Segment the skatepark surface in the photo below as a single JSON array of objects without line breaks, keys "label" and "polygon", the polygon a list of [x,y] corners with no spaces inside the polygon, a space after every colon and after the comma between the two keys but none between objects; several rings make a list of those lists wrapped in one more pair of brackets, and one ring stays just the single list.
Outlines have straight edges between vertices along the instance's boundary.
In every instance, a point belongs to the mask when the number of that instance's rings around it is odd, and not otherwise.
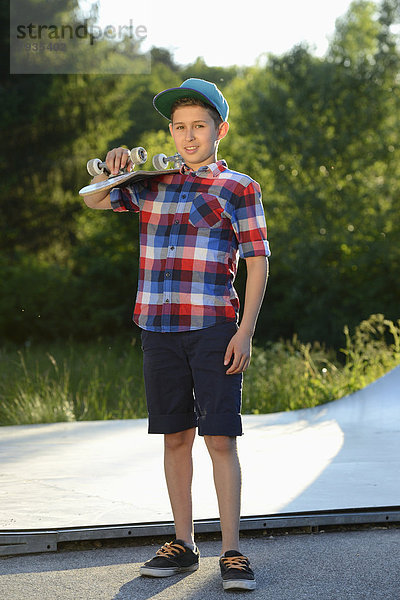
[{"label": "skatepark surface", "polygon": [[[308,535],[268,536],[254,539],[246,538],[242,540],[241,551],[250,557],[256,575],[257,589],[244,595],[254,600],[400,600],[399,562],[400,548],[400,529],[376,529],[364,531],[331,532]],[[139,566],[156,552],[157,544],[152,545],[111,548],[105,547],[92,550],[68,551],[47,554],[0,558],[0,597],[5,600],[155,600],[220,600],[243,596],[241,592],[223,592],[218,569],[218,555],[220,551],[220,541],[200,541],[200,569],[194,573],[161,579],[139,577]]]},{"label": "skatepark surface", "polygon": [[[399,507],[400,492],[400,366],[356,394],[319,407],[287,413],[244,416],[245,435],[238,441],[243,471],[243,515],[278,515],[292,512],[385,507]],[[138,420],[70,423],[0,428],[0,534],[20,530],[161,522],[172,521],[162,470],[162,436],[148,436],[146,421]],[[400,600],[400,533],[399,522],[350,531],[319,527],[318,532],[297,535],[266,531],[242,531],[241,551],[250,557],[257,579],[257,589],[251,593],[251,598],[280,600]],[[96,541],[89,547],[75,543],[61,545],[58,552],[0,557],[0,598],[6,600],[144,600],[152,598],[160,600],[211,600],[241,593],[223,591],[218,570],[219,534],[200,534],[198,541],[202,558],[199,570],[193,574],[163,579],[140,578],[139,566],[153,555],[163,540],[144,538]],[[218,515],[209,459],[201,439],[197,439],[195,446],[194,512],[196,519],[213,519]]]},{"label": "skatepark surface", "polygon": [[[291,512],[387,506],[399,506],[400,492],[400,365],[372,384],[348,397],[315,408],[267,415],[244,415],[245,434],[238,442],[243,474],[242,516],[267,515]],[[0,428],[0,531],[133,523],[147,523],[172,520],[163,473],[162,460],[162,436],[147,435],[147,420],[121,420],[4,427]],[[194,449],[194,470],[193,495],[195,519],[217,518],[218,512],[212,478],[211,463],[202,439],[197,437]]]}]

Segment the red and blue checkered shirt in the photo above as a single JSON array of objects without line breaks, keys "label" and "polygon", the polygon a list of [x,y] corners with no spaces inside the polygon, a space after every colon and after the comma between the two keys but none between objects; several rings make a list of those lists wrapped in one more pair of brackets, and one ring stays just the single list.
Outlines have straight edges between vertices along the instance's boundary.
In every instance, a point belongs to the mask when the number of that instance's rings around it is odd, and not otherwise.
[{"label": "red and blue checkered shirt", "polygon": [[160,332],[175,332],[200,329],[238,318],[239,300],[233,285],[236,274],[239,255],[243,258],[270,254],[259,184],[246,175],[228,169],[224,160],[202,167],[196,173],[184,165],[179,173],[162,175],[125,187],[113,189],[111,193],[111,205],[115,212],[134,211],[139,213],[140,223],[140,259],[138,289],[133,317],[136,324],[143,329]]}]

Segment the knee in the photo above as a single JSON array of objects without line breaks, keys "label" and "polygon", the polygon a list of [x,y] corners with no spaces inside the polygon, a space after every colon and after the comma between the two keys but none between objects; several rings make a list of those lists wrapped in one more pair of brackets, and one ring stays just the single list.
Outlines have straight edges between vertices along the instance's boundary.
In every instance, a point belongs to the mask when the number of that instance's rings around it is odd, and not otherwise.
[{"label": "knee", "polygon": [[220,436],[204,436],[205,442],[209,451],[211,455],[214,454],[231,454],[237,452],[236,437]]},{"label": "knee", "polygon": [[169,434],[164,434],[164,445],[166,451],[182,451],[186,450],[191,451],[194,439],[194,434],[192,430],[185,430],[185,431]]}]

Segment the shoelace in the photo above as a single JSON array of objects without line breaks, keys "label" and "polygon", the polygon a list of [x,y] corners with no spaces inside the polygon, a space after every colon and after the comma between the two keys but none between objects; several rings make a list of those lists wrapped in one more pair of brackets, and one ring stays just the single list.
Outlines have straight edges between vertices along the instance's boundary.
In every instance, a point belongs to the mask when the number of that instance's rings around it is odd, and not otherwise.
[{"label": "shoelace", "polygon": [[243,556],[232,556],[230,557],[223,557],[221,558],[221,562],[227,567],[225,568],[231,569],[231,568],[245,571],[249,566],[249,561],[247,557]]},{"label": "shoelace", "polygon": [[174,557],[175,554],[179,554],[181,552],[185,552],[185,548],[181,545],[174,542],[166,542],[156,553],[156,555]]}]

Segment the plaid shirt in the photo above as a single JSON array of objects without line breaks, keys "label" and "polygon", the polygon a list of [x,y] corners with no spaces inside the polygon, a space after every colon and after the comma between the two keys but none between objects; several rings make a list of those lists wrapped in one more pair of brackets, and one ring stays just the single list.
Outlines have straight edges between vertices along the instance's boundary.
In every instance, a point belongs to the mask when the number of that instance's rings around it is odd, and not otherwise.
[{"label": "plaid shirt", "polygon": [[266,233],[266,226],[259,185],[249,177],[228,169],[224,160],[202,167],[196,173],[184,165],[179,173],[162,175],[143,182],[112,190],[111,201],[113,210],[118,212],[131,211],[139,212],[140,224],[140,263],[138,289],[133,319],[138,326],[147,330],[161,332],[175,332],[200,329],[238,318],[239,300],[233,285],[237,269],[238,254],[243,258],[270,254]]}]

